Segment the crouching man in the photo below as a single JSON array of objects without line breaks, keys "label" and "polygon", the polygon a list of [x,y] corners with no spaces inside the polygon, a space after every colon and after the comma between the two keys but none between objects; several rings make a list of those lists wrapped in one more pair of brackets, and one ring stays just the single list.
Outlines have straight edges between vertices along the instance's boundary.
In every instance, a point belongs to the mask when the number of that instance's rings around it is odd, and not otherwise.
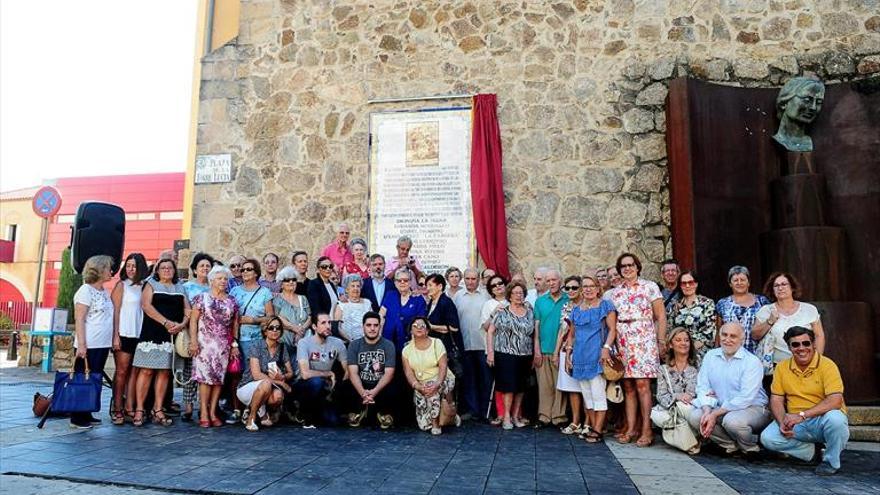
[{"label": "crouching man", "polygon": [[[808,462],[821,462],[815,470],[818,475],[834,475],[840,467],[840,455],[849,438],[849,431],[843,394],[844,386],[837,366],[830,358],[820,355],[815,348],[815,336],[813,331],[807,328],[795,326],[787,330],[784,337],[793,357],[781,362],[776,366],[771,387],[770,407],[774,420],[761,434],[761,443],[769,450],[783,453]],[[823,455],[816,443],[824,443],[826,448]]]}]

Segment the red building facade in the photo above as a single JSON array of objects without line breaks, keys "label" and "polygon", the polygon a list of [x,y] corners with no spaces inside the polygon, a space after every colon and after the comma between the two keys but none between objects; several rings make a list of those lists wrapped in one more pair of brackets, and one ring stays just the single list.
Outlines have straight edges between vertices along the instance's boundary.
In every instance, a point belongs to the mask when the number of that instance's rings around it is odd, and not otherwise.
[{"label": "red building facade", "polygon": [[60,192],[63,200],[62,207],[49,226],[46,250],[47,265],[43,287],[43,306],[55,306],[58,291],[62,252],[71,242],[71,229],[76,211],[81,202],[98,201],[116,204],[124,209],[126,218],[124,255],[139,251],[152,263],[162,251],[173,248],[173,242],[181,237],[183,213],[184,173],[153,174],[67,178],[58,179],[51,184]]}]

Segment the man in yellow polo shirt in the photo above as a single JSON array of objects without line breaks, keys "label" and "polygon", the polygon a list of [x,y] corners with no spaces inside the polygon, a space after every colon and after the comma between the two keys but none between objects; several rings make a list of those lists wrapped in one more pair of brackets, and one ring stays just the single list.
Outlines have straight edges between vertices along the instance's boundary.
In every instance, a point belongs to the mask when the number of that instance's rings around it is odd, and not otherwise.
[{"label": "man in yellow polo shirt", "polygon": [[787,330],[784,337],[793,357],[783,361],[776,366],[771,387],[770,408],[775,420],[761,433],[761,443],[769,450],[784,453],[804,461],[818,461],[820,453],[815,443],[824,443],[826,448],[816,469],[816,475],[834,475],[840,467],[840,454],[849,439],[848,421],[843,396],[844,387],[837,365],[830,359],[815,351],[813,331],[807,328],[796,326]]}]

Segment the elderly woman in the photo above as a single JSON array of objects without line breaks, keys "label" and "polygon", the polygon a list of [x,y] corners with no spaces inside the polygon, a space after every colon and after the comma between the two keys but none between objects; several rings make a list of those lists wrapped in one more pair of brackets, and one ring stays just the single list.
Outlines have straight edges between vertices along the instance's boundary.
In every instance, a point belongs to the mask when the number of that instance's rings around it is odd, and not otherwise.
[{"label": "elderly woman", "polygon": [[[109,294],[104,288],[104,284],[111,279],[112,257],[98,255],[88,259],[83,270],[83,284],[73,296],[75,315],[75,370],[81,372],[87,367],[91,372],[102,373],[113,342],[114,328],[114,307]],[[99,423],[89,412],[71,414],[69,425],[73,428],[87,429],[92,427],[92,422]],[[118,413],[112,419],[117,424]]]},{"label": "elderly woman", "polygon": [[[214,264],[214,258],[208,254],[202,253],[197,253],[193,258],[190,265],[190,269],[193,277],[182,285],[191,306],[193,305],[195,297],[210,290],[208,275]],[[190,379],[192,375],[192,358],[183,358],[183,368],[182,375],[186,381],[183,385],[183,400],[184,410],[181,418],[185,421],[191,421],[193,410],[193,404],[198,388],[198,383]]]},{"label": "elderly woman", "polygon": [[231,347],[231,343],[238,337],[239,309],[235,299],[227,294],[228,280],[231,276],[231,272],[223,266],[215,266],[208,272],[207,279],[210,285],[210,290],[197,295],[192,302],[192,311],[189,328],[190,336],[190,354],[193,363],[192,382],[198,384],[200,401],[199,423],[200,427],[218,427],[223,425],[217,414],[217,407],[227,368],[231,355],[238,356],[240,349]]},{"label": "elderly woman", "polygon": [[241,267],[245,259],[243,256],[236,254],[229,259],[228,266],[232,274],[232,276],[229,281],[228,291],[231,293],[232,289],[242,284],[243,282],[241,271]]},{"label": "elderly woman", "polygon": [[239,342],[242,354],[245,358],[249,357],[249,352],[262,339],[260,327],[274,315],[274,308],[272,304],[272,294],[270,290],[260,285],[258,281],[261,275],[260,263],[255,259],[249,258],[242,263],[241,270],[243,284],[230,290],[230,295],[234,297],[240,309],[240,329]]},{"label": "elderly woman", "polygon": [[379,313],[385,320],[383,331],[383,337],[393,342],[398,352],[402,351],[410,336],[407,330],[414,318],[426,316],[427,312],[425,299],[412,293],[411,288],[411,282],[414,274],[406,268],[402,268],[394,272],[394,281],[397,293],[386,293]]},{"label": "elderly woman", "polygon": [[445,293],[450,299],[454,300],[455,296],[461,289],[462,272],[458,268],[453,266],[448,268],[445,273],[445,279],[447,283],[447,288]]},{"label": "elderly woman", "polygon": [[708,350],[717,347],[717,338],[715,304],[713,300],[697,293],[698,289],[698,281],[694,271],[687,270],[679,274],[677,284],[682,296],[671,301],[668,306],[667,323],[668,328],[682,327],[686,328],[690,334],[697,357],[697,364],[701,363],[703,358]]},{"label": "elderly woman", "polygon": [[756,320],[751,331],[753,340],[757,342],[759,347],[758,357],[762,359],[765,371],[765,389],[772,381],[772,374],[776,364],[793,357],[783,337],[786,331],[791,327],[798,326],[812,329],[815,335],[815,348],[817,353],[824,354],[825,340],[824,331],[817,308],[811,304],[797,300],[800,295],[800,284],[791,274],[784,272],[774,272],[767,281],[763,290],[771,303],[761,308],[756,315]]},{"label": "elderly woman", "polygon": [[750,272],[746,267],[737,265],[730,268],[727,278],[732,294],[719,300],[716,305],[716,326],[720,328],[725,323],[736,321],[742,325],[745,331],[745,338],[744,347],[752,353],[756,353],[756,344],[750,335],[759,309],[771,302],[761,294],[754,294],[750,292]]},{"label": "elderly woman", "polygon": [[369,261],[367,253],[367,246],[366,241],[360,238],[356,238],[351,241],[350,246],[353,257],[353,259],[345,264],[342,268],[343,281],[347,275],[356,275],[363,279],[369,278]]},{"label": "elderly woman", "polygon": [[[447,368],[446,349],[441,341],[429,336],[429,321],[424,317],[417,317],[408,325],[412,339],[403,350],[402,355],[405,377],[414,391],[414,399],[417,424],[424,431],[430,430],[432,435],[440,435],[442,431],[440,421],[441,399],[453,404],[454,398],[455,375]],[[454,421],[455,426],[460,426],[460,417],[456,414]]]},{"label": "elderly woman", "polygon": [[291,393],[291,387],[286,382],[294,377],[293,368],[280,340],[283,330],[283,323],[278,316],[270,316],[262,328],[263,338],[259,340],[248,357],[248,365],[245,369],[237,394],[238,399],[251,410],[246,422],[246,430],[253,432],[258,430],[257,419],[262,427],[269,427],[273,425],[266,407],[277,409],[283,404],[285,394]]},{"label": "elderly woman", "polygon": [[527,290],[524,283],[515,281],[505,287],[505,296],[509,303],[506,307],[500,307],[494,313],[488,326],[487,345],[487,364],[495,370],[495,389],[502,394],[503,404],[502,421],[503,428],[523,427],[527,424],[522,418],[522,401],[531,370],[534,347],[534,314],[532,308],[525,301]]},{"label": "elderly woman", "polygon": [[162,426],[171,426],[172,420],[165,415],[161,402],[168,387],[173,353],[172,337],[188,327],[190,314],[190,305],[182,286],[178,280],[176,263],[169,259],[163,259],[157,262],[154,275],[148,278],[144,287],[141,302],[145,316],[140,337],[133,360],[133,366],[139,368],[136,391],[137,406],[133,419],[134,426],[143,426],[146,400],[152,382],[155,400],[152,409],[153,422]]},{"label": "elderly woman", "polygon": [[[567,318],[570,328],[570,358],[565,361],[565,366],[578,385],[583,398],[587,420],[581,432],[588,443],[597,443],[602,441],[608,407],[606,395],[606,381],[602,373],[602,364],[609,362],[611,348],[617,337],[616,311],[613,305],[600,297],[601,286],[597,278],[589,276],[582,279],[581,298],[571,300],[576,302]],[[572,408],[576,407],[573,400]]]},{"label": "elderly woman", "polygon": [[307,297],[310,309],[314,320],[314,316],[318,314],[324,314],[333,315],[339,298],[339,294],[337,289],[337,285],[333,280],[335,272],[333,263],[329,257],[322,256],[317,259],[316,265],[317,269],[317,276],[313,279],[309,280],[307,288]]},{"label": "elderly woman", "polygon": [[[622,443],[629,443],[638,438],[636,445],[645,448],[653,443],[653,435],[650,422],[650,413],[652,402],[650,380],[657,377],[659,362],[659,350],[664,351],[666,332],[666,316],[661,293],[656,283],[640,278],[642,266],[638,257],[630,253],[623,253],[617,258],[616,269],[623,277],[621,285],[609,291],[611,301],[617,311],[618,349],[625,366],[623,384],[625,395],[627,430],[616,437]],[[636,431],[638,411],[640,415],[641,432]]]},{"label": "elderly woman", "polygon": [[372,305],[369,300],[361,297],[361,290],[363,282],[363,278],[357,274],[348,274],[343,279],[342,286],[344,287],[347,301],[338,303],[334,316],[334,320],[340,321],[340,336],[347,344],[364,336],[363,325],[362,321],[364,314],[372,310]]},{"label": "elderly woman", "polygon": [[113,403],[111,407],[111,419],[114,425],[122,425],[127,420],[131,421],[135,407],[135,389],[137,369],[132,367],[131,363],[140,335],[143,319],[143,311],[140,306],[144,279],[150,275],[145,257],[140,253],[132,253],[126,258],[120,277],[111,294],[114,309],[113,322],[113,340],[112,344],[115,366],[115,373],[113,383]]},{"label": "elderly woman", "polygon": [[277,276],[281,284],[281,291],[273,297],[272,303],[275,315],[279,316],[283,324],[285,330],[281,339],[291,362],[296,362],[296,345],[305,335],[306,330],[310,327],[310,308],[307,298],[297,292],[298,284],[298,275],[294,266],[286,266],[279,271]]},{"label": "elderly woman", "polygon": [[[688,418],[693,408],[692,402],[696,396],[697,377],[698,373],[695,349],[689,331],[683,327],[677,327],[672,329],[668,336],[667,342],[668,346],[666,364],[661,365],[661,376],[657,382],[657,405],[651,410],[651,420],[658,428],[663,428],[670,419],[670,410],[674,407],[678,408],[684,418]],[[700,451],[698,446],[688,453],[694,454]]]}]

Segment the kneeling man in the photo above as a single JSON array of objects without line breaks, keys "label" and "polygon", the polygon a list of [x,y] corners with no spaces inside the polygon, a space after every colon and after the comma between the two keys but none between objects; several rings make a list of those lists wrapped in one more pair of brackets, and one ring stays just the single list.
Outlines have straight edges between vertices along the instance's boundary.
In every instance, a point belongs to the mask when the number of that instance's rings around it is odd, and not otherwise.
[{"label": "kneeling man", "polygon": [[758,358],[743,347],[744,329],[738,322],[731,322],[723,325],[720,330],[721,347],[707,351],[698,374],[695,407],[688,421],[695,433],[718,444],[728,455],[740,451],[751,457],[759,453],[758,434],[771,421],[767,407],[768,398],[762,386],[763,368]]},{"label": "kneeling man", "polygon": [[840,454],[850,437],[843,395],[844,387],[837,365],[829,358],[819,354],[814,347],[815,332],[807,328],[795,326],[787,330],[784,337],[793,357],[781,362],[776,366],[771,387],[770,408],[775,421],[766,428],[761,435],[761,441],[767,449],[787,454],[804,461],[819,460],[820,452],[815,443],[824,443],[826,447],[816,471],[817,475],[834,475],[840,467]]}]

